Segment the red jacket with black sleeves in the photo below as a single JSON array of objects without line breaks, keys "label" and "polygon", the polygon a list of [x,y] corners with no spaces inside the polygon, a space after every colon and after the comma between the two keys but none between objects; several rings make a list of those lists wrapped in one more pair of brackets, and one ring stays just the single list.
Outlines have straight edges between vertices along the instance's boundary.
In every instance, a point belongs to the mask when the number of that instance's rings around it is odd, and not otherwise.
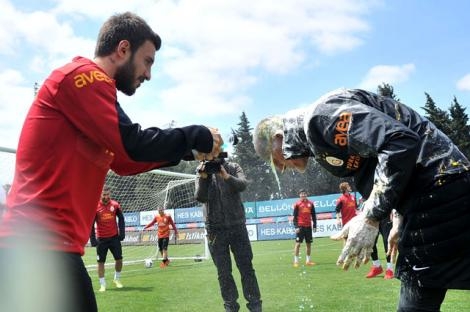
[{"label": "red jacket with black sleeves", "polygon": [[165,130],[157,128],[141,129],[140,125],[132,122],[117,102],[117,92],[114,80],[92,61],[81,57],[75,57],[72,62],[52,72],[40,89],[27,115],[21,134],[17,151],[15,174],[7,204],[8,208],[0,230],[0,246],[10,246],[13,238],[33,238],[47,249],[83,254],[88,239],[107,172],[111,169],[121,175],[130,175],[161,167],[177,164],[181,159],[190,157],[192,148],[205,153],[212,151],[212,135],[205,126],[192,126]]}]

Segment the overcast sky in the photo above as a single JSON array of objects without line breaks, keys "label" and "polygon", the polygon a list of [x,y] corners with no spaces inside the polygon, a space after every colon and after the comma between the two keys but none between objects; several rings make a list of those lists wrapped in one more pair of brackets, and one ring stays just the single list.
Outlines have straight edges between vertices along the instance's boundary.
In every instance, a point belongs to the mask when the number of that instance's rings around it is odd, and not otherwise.
[{"label": "overcast sky", "polygon": [[339,87],[359,87],[374,91],[383,82],[393,85],[398,96],[403,102],[421,112],[425,102],[424,92],[429,92],[439,107],[447,110],[455,96],[465,108],[470,104],[470,27],[469,23],[470,1],[376,0],[178,0],[146,0],[16,1],[0,0],[0,146],[16,148],[22,123],[33,98],[35,81],[40,84],[54,68],[62,65],[77,54],[92,58],[99,26],[111,15],[118,12],[132,11],[144,17],[162,38],[163,44],[152,70],[152,80],[143,84],[131,98],[119,93],[120,103],[133,121],[141,123],[143,127],[155,126],[166,127],[173,122],[176,126],[203,124],[220,128],[224,137],[228,137],[231,128],[237,128],[242,110],[246,113],[252,127],[263,117],[307,105],[323,94]]}]

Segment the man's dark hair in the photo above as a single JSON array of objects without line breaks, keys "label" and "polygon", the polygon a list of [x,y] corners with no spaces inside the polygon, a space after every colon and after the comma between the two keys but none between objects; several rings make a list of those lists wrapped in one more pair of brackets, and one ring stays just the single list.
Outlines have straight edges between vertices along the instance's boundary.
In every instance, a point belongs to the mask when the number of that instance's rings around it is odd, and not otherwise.
[{"label": "man's dark hair", "polygon": [[131,12],[125,12],[125,13],[113,15],[103,24],[99,32],[95,52],[95,57],[100,57],[107,56],[114,52],[120,41],[125,40],[129,40],[131,52],[134,53],[144,42],[148,40],[152,42],[157,50],[159,50],[161,46],[161,39],[142,18]]}]

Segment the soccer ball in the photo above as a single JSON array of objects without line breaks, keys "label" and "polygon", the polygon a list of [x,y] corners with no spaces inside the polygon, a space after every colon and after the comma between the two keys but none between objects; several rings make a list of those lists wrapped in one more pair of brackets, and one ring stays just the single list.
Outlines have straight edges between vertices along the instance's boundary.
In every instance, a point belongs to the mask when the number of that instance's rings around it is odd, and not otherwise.
[{"label": "soccer ball", "polygon": [[151,268],[153,266],[153,262],[152,259],[145,259],[145,260],[144,264],[146,268]]}]

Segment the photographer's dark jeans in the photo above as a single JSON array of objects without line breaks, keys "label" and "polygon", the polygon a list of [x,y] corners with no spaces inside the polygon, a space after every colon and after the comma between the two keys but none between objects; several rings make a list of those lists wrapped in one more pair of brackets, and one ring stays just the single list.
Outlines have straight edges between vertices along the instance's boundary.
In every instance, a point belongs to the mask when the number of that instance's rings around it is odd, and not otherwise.
[{"label": "photographer's dark jeans", "polygon": [[262,312],[261,305],[260,293],[256,276],[252,264],[253,255],[247,231],[245,225],[241,225],[229,229],[219,230],[208,230],[208,234],[209,248],[213,261],[217,268],[219,284],[226,312],[234,312],[239,311],[240,306],[237,302],[239,295],[232,273],[232,267],[230,251],[233,253],[236,264],[240,273],[244,296],[248,303],[247,304],[249,311],[256,312]]}]

